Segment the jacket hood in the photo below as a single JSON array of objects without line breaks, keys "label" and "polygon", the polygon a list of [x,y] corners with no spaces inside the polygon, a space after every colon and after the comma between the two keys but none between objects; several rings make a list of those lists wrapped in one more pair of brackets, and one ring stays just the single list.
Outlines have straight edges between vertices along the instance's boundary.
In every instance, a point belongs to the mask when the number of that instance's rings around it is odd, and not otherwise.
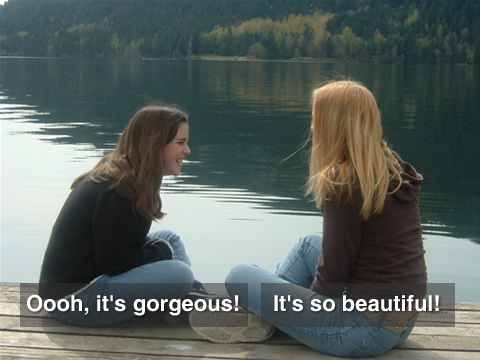
[{"label": "jacket hood", "polygon": [[[394,197],[403,202],[409,202],[413,200],[418,198],[421,186],[420,187],[421,183],[424,179],[422,175],[416,171],[414,167],[409,163],[404,161],[396,154],[395,154],[399,162],[403,169],[402,178],[402,184],[400,188],[393,194]],[[389,187],[389,191],[394,191],[398,185],[397,181],[391,183]]]}]

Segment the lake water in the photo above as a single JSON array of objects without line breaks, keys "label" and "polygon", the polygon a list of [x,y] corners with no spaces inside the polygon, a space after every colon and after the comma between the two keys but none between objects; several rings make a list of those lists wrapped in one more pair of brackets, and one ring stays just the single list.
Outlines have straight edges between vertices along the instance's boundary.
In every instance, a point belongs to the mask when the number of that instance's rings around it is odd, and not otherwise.
[{"label": "lake water", "polygon": [[188,111],[191,118],[190,133],[192,154],[184,166],[182,176],[167,179],[161,193],[167,217],[152,226],[152,230],[170,228],[181,235],[191,256],[196,277],[207,283],[222,282],[231,267],[238,263],[254,263],[271,270],[300,236],[322,230],[322,219],[310,200],[303,197],[302,187],[308,173],[306,150],[301,150],[288,159],[307,137],[310,118],[310,92],[318,84],[328,78],[348,77],[361,81],[375,93],[382,112],[385,136],[389,144],[424,175],[421,204],[429,282],[455,282],[457,301],[480,301],[479,276],[480,242],[480,68],[467,66],[422,66],[283,62],[187,61],[0,58],[1,182],[1,282],[36,282],[51,228],[76,176],[92,167],[102,155],[113,148],[118,136],[136,109],[152,101],[178,104]]}]

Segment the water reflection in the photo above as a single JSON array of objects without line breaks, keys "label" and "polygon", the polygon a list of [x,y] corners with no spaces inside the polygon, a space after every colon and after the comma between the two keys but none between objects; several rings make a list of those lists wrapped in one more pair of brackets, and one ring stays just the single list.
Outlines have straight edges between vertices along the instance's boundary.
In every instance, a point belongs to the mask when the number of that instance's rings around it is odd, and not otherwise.
[{"label": "water reflection", "polygon": [[[39,120],[35,117],[45,115],[49,115],[49,113],[40,113],[35,110],[35,106],[24,105],[18,104],[8,104],[0,103],[0,109],[2,116],[1,120],[7,120],[34,121]],[[4,93],[0,92],[0,101],[4,101],[8,100],[8,96],[2,95]]]},{"label": "water reflection", "polygon": [[[197,184],[222,188],[243,188],[256,194],[267,194],[284,198],[303,199],[303,187],[307,174],[307,158],[303,151],[284,162],[308,136],[310,92],[325,78],[351,77],[363,82],[376,94],[382,113],[386,139],[407,161],[411,161],[425,177],[421,203],[425,224],[445,223],[453,236],[469,238],[480,243],[480,200],[478,188],[479,168],[471,165],[480,163],[480,153],[477,139],[480,132],[476,119],[480,113],[478,75],[474,67],[434,66],[404,66],[357,64],[329,64],[274,62],[231,62],[103,60],[75,59],[1,59],[1,88],[10,99],[3,104],[10,106],[10,116],[24,117],[42,124],[37,130],[44,140],[64,144],[91,144],[100,155],[112,149],[119,134],[135,109],[152,100],[178,104],[186,108],[191,115],[191,134],[192,160],[197,161],[191,168]],[[315,212],[313,205],[307,201],[278,201],[281,210]],[[38,106],[36,118],[31,118],[32,107],[23,106],[22,110],[15,109],[15,99],[22,99],[24,103]]]},{"label": "water reflection", "polygon": [[[308,173],[306,147],[285,161],[308,137],[310,92],[322,80],[340,75],[360,80],[375,92],[382,112],[385,134],[389,143],[425,176],[421,204],[425,237],[429,240],[465,238],[479,244],[480,224],[479,163],[480,105],[479,74],[471,67],[409,66],[256,62],[212,62],[63,59],[0,59],[0,120],[2,124],[2,243],[15,244],[8,250],[20,256],[30,241],[38,244],[30,251],[42,252],[52,224],[67,194],[70,183],[79,174],[91,168],[104,153],[112,150],[120,133],[136,109],[153,100],[182,105],[191,115],[191,154],[184,167],[182,177],[166,179],[162,195],[168,215],[161,223],[200,241],[189,245],[200,255],[212,247],[224,250],[226,255],[221,260],[225,270],[235,262],[249,261],[270,266],[281,258],[293,240],[308,232],[321,231],[321,219],[312,202],[304,198],[303,187]],[[219,266],[219,261],[209,265],[200,257],[205,276]],[[238,242],[243,247],[232,252],[232,245]],[[25,210],[24,199],[28,199],[29,207]],[[261,246],[256,255],[251,249]]]},{"label": "water reflection", "polygon": [[[216,186],[195,184],[196,176],[181,175],[174,178],[169,177],[164,180],[161,191],[163,195],[173,194],[177,193],[190,194],[211,199],[217,202],[240,203],[248,204],[253,209],[261,209],[271,214],[300,215],[310,215],[319,216],[319,211],[290,210],[283,204],[301,202],[305,201],[304,199],[289,197],[285,197],[262,194],[239,188],[221,188]],[[247,213],[246,216],[241,218],[237,217],[231,219],[240,220],[244,220],[249,218]],[[192,162],[184,160],[184,164],[191,165],[200,162]]]}]

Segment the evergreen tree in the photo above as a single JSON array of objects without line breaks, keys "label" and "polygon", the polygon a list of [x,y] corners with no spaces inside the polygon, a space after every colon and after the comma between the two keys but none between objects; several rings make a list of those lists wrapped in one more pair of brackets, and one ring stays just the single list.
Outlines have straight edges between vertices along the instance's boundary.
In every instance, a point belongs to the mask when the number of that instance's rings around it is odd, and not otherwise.
[{"label": "evergreen tree", "polygon": [[370,0],[226,0],[40,0],[9,0],[0,9],[0,55],[39,56],[119,56],[169,58],[178,58],[209,54],[233,56],[251,56],[273,59],[287,59],[300,57],[345,59],[359,61],[423,63],[479,63],[480,53],[478,42],[480,37],[480,2],[476,0],[437,0],[433,1],[413,0],[384,1]]}]

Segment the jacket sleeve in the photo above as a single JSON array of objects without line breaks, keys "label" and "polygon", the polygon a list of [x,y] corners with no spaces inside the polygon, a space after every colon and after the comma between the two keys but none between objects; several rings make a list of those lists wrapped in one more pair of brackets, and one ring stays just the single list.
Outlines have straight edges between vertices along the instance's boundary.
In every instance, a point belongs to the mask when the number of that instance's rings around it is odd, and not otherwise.
[{"label": "jacket sleeve", "polygon": [[139,266],[155,261],[171,259],[172,255],[167,246],[161,246],[165,244],[151,244],[144,246],[146,238],[151,222],[134,212],[130,201],[122,198],[118,194],[115,190],[109,190],[99,195],[93,216],[93,225],[95,260],[97,266],[101,272],[110,275],[118,274]]},{"label": "jacket sleeve", "polygon": [[357,255],[360,247],[362,235],[362,219],[360,215],[360,206],[358,201],[335,201],[333,200],[324,202],[323,211],[323,233],[322,250],[316,270],[316,275],[312,284],[311,289],[321,294],[329,296],[340,296],[344,290],[346,284],[350,282],[355,265]]}]

